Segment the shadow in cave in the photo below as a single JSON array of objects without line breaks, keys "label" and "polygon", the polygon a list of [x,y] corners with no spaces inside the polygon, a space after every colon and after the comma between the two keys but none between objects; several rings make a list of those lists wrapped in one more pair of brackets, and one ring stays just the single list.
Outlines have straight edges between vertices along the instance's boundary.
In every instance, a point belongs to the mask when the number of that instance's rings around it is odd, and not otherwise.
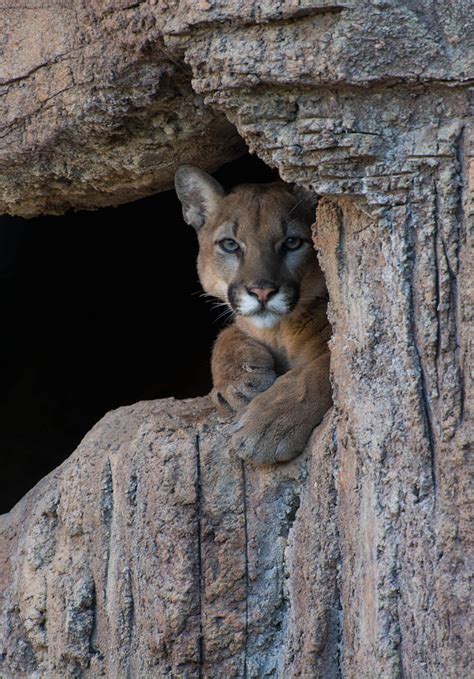
[{"label": "shadow in cave", "polygon": [[[8,511],[34,484],[71,454],[85,434],[107,411],[139,400],[169,397],[186,398],[207,394],[211,385],[209,361],[212,344],[219,329],[218,313],[199,296],[200,287],[196,272],[197,240],[193,229],[183,223],[180,204],[173,190],[120,207],[30,219],[0,217],[1,337],[0,444],[2,488],[0,512]],[[246,156],[221,168],[215,175],[226,187],[247,181],[257,182],[272,181],[278,176],[254,156]]]}]

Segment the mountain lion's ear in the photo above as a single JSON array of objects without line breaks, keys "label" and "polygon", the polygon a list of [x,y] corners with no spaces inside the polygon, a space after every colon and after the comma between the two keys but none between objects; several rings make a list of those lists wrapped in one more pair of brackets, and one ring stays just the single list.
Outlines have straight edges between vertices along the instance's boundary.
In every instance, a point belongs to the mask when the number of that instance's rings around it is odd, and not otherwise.
[{"label": "mountain lion's ear", "polygon": [[204,224],[207,218],[225,194],[223,187],[210,175],[199,168],[189,165],[183,165],[178,167],[175,176],[175,189],[182,206],[184,220],[198,231]]}]

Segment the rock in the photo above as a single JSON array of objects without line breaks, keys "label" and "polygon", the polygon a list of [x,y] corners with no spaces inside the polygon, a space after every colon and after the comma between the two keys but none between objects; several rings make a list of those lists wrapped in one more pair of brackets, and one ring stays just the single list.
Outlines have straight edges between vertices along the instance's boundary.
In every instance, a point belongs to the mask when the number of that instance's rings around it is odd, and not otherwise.
[{"label": "rock", "polygon": [[176,165],[183,162],[195,163],[212,170],[244,153],[245,147],[235,129],[224,116],[205,107],[202,97],[191,90],[189,68],[165,49],[155,17],[146,3],[133,4],[109,1],[73,4],[44,2],[2,8],[0,19],[1,49],[0,70],[0,96],[2,111],[0,126],[0,212],[27,217],[43,214],[62,214],[68,209],[89,209],[128,202],[172,187]]},{"label": "rock", "polygon": [[[226,422],[217,418],[208,398],[179,402],[171,400],[140,403],[109,413],[86,437],[74,454],[36,487],[2,520],[2,594],[3,628],[1,676],[141,676],[154,677],[245,676],[299,675],[297,670],[312,665],[336,677],[338,619],[335,612],[337,547],[334,508],[332,420],[329,415],[313,441],[314,455],[305,454],[290,464],[262,469],[246,466],[231,452]],[[319,563],[313,574],[307,567],[317,557]],[[305,610],[311,600],[315,605],[308,618]]]},{"label": "rock", "polygon": [[[468,2],[459,2],[448,14],[428,6],[415,10],[410,2],[365,2],[261,3],[244,0],[234,3],[130,3],[115,1],[51,5],[43,0],[30,5],[3,8],[1,19],[3,36],[0,85],[3,112],[0,137],[0,212],[27,216],[119,204],[171,187],[175,166],[186,161],[211,170],[243,153],[244,147],[229,119],[233,121],[249,146],[268,163],[279,168],[284,179],[314,187],[320,193],[365,195],[370,202],[383,206],[387,185],[401,191],[409,173],[417,170],[420,148],[413,138],[424,139],[423,155],[444,157],[450,130],[455,134],[466,114],[467,95],[473,72],[469,47],[474,47],[472,20]],[[438,140],[440,126],[446,129]]]}]

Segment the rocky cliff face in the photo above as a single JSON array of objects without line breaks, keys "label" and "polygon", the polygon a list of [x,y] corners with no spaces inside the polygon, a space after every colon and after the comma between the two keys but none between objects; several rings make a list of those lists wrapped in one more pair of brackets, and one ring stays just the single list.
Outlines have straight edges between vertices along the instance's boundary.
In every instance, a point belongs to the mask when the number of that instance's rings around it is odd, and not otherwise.
[{"label": "rocky cliff face", "polygon": [[[179,133],[173,131],[169,158],[212,166],[227,143],[215,126],[223,113],[257,154],[278,168],[283,178],[309,186],[324,196],[317,209],[314,234],[329,287],[334,407],[302,458],[276,468],[243,467],[233,456],[225,424],[217,420],[205,401],[181,403],[159,402],[116,411],[96,427],[71,459],[27,496],[4,521],[5,675],[164,676],[453,677],[468,676],[472,662],[469,623],[472,543],[469,525],[467,449],[470,432],[468,328],[471,290],[466,249],[467,222],[472,215],[472,113],[470,106],[472,15],[466,2],[455,3],[448,13],[439,2],[372,2],[214,2],[102,3],[100,12],[77,15],[88,39],[98,26],[97,43],[118,51],[118,81],[129,70],[144,125],[138,137],[144,141],[156,108],[146,98],[149,88],[135,75],[144,59],[167,58],[178,69],[215,135],[211,154],[189,143],[187,156],[180,156]],[[30,168],[2,176],[4,209],[29,215],[44,209],[46,189],[38,184],[35,162],[50,169],[64,152],[45,138],[31,145],[28,132],[39,118],[33,110],[21,125],[7,121],[6,135],[19,134],[2,155],[5,163],[23,152]],[[103,175],[104,188],[95,193],[80,166],[90,152],[73,137],[71,157],[82,181],[63,184],[54,209],[126,199],[159,185],[139,172],[124,194],[120,186],[128,164],[116,163],[116,184]],[[37,82],[80,51],[34,58],[5,84],[7,106],[15,121],[26,105],[16,89],[36,92]],[[96,67],[100,86],[87,92],[88,107],[104,101],[100,83],[110,76],[105,57]],[[100,27],[121,21],[135,62],[118,39],[110,41]],[[124,131],[134,169],[147,162],[143,147]],[[129,120],[129,96],[122,106],[104,107],[115,122]],[[80,135],[87,131],[80,116],[69,122]],[[43,130],[58,130],[54,114]],[[26,31],[26,22],[16,21],[15,31]],[[5,50],[10,70],[16,60]],[[56,34],[68,41],[64,25]],[[114,96],[113,77],[106,88]]]},{"label": "rocky cliff face", "polygon": [[224,421],[218,421],[208,399],[178,402],[171,400],[141,403],[110,413],[89,433],[73,456],[29,493],[6,518],[2,531],[3,621],[6,634],[2,651],[6,667],[1,676],[182,677],[301,676],[309,667],[327,677],[338,676],[339,609],[337,583],[337,538],[335,515],[333,423],[330,414],[313,439],[311,451],[290,464],[262,469],[243,465],[232,452]]},{"label": "rocky cliff face", "polygon": [[177,157],[182,162],[199,162],[211,169],[242,154],[244,147],[242,140],[223,114],[211,110],[191,87],[189,68],[164,46],[162,35],[152,10],[146,3],[98,2],[53,3],[31,2],[1,8],[0,31],[3,43],[0,61],[0,96],[2,107],[0,127],[0,212],[29,217],[41,214],[63,214],[68,208],[86,209],[123,203],[172,187]]}]

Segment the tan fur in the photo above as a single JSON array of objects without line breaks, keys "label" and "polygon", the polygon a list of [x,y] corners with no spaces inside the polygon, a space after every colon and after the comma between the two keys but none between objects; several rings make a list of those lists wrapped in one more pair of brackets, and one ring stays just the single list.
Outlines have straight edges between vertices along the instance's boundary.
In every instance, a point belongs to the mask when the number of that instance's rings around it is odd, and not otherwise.
[{"label": "tan fur", "polygon": [[[213,389],[212,396],[220,411],[236,413],[234,440],[240,457],[260,463],[272,463],[290,459],[302,451],[313,428],[320,422],[331,403],[328,341],[331,331],[326,316],[327,294],[324,281],[311,240],[311,225],[314,209],[304,194],[296,194],[285,184],[255,185],[240,185],[227,196],[215,180],[196,168],[184,166],[177,172],[176,185],[185,217],[198,231],[199,242],[198,271],[204,290],[230,306],[236,312],[233,324],[221,332],[215,344],[212,356]],[[266,301],[257,300],[257,293],[263,286],[273,291]],[[222,251],[230,243],[238,244],[238,253]],[[288,252],[288,246],[295,243],[296,238],[304,245]],[[254,312],[252,307],[259,304],[261,308]]]}]

